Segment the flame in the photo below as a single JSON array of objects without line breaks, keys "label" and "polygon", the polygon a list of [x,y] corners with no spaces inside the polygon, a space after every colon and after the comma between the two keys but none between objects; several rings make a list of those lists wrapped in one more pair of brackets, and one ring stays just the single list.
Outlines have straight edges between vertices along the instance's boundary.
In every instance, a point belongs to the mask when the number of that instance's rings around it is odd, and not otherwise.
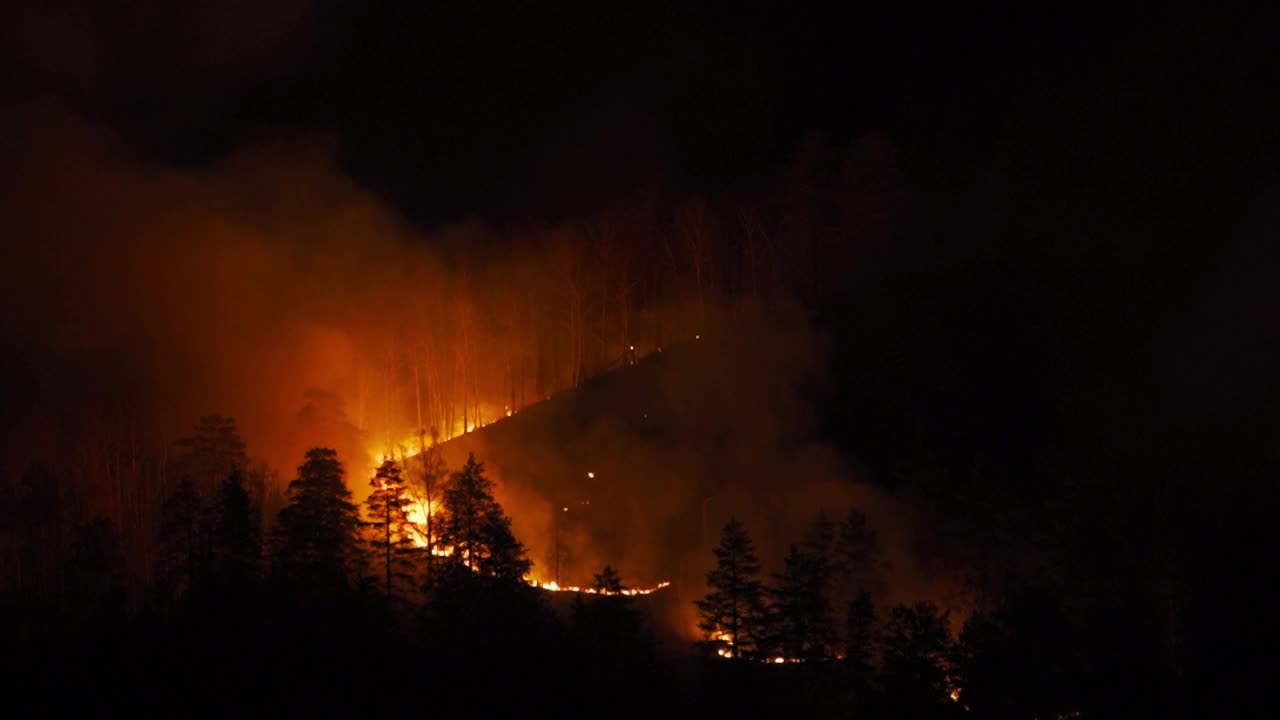
[{"label": "flame", "polygon": [[[733,639],[727,631],[718,628],[709,634],[708,639],[715,642],[723,643],[724,647],[717,648],[716,655],[721,658],[731,659],[736,656]],[[803,658],[790,658],[783,656],[760,658],[759,663],[771,664],[803,663]]]},{"label": "flame", "polygon": [[[572,585],[560,585],[554,581],[545,581],[532,576],[524,576],[524,581],[529,585],[551,592],[566,592],[618,596],[637,596],[648,595],[670,586],[670,581],[662,581],[649,587],[625,588],[619,591],[607,591]],[[420,432],[403,437],[399,442],[389,442],[379,451],[371,450],[369,454],[374,461],[372,472],[388,460],[395,460],[402,463],[409,458],[418,456],[422,450],[423,436]],[[407,513],[409,521],[417,531],[413,534],[416,547],[427,548],[425,529],[428,510],[433,518],[441,511],[440,503],[433,501],[428,504],[410,496],[406,488],[405,497],[411,501]],[[504,418],[512,417],[517,411],[509,405],[503,405],[503,415],[487,422],[458,423],[455,427],[438,438],[435,442],[446,442],[484,427]],[[431,550],[432,555],[440,557],[452,556],[454,548],[437,544]],[[595,479],[595,471],[587,471],[587,478]],[[583,500],[580,504],[590,504],[590,500]]]},{"label": "flame", "polygon": [[670,581],[663,581],[653,586],[641,588],[625,588],[619,591],[600,590],[593,587],[583,587],[571,585],[562,586],[554,581],[541,581],[526,575],[525,581],[532,586],[552,592],[568,592],[614,596],[635,596],[648,595],[671,585]]},{"label": "flame", "polygon": [[730,658],[734,656],[734,642],[732,636],[726,632],[718,629],[711,634],[711,640],[723,643],[728,647],[717,648],[717,655],[724,658]]}]

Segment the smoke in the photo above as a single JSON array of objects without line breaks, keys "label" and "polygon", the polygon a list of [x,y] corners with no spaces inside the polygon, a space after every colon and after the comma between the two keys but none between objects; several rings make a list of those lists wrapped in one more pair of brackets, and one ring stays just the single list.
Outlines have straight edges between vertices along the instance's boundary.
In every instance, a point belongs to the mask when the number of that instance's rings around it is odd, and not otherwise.
[{"label": "smoke", "polygon": [[[127,395],[119,398],[171,439],[204,413],[234,414],[253,451],[278,467],[290,468],[305,445],[332,444],[364,464],[366,450],[336,421],[315,422],[316,393],[333,398],[324,409],[362,423],[351,403],[363,356],[388,323],[400,319],[406,288],[437,285],[442,273],[432,257],[394,213],[334,171],[328,146],[320,141],[262,148],[232,156],[215,169],[183,171],[142,165],[111,135],[56,111],[35,107],[7,114],[2,124],[11,147],[4,173],[4,215],[15,242],[5,243],[2,277],[6,295],[0,328],[35,370],[68,365],[101,373],[105,363],[127,377],[103,378],[91,384]],[[75,413],[92,405],[52,377],[29,409],[54,405]],[[29,379],[9,373],[5,378],[19,388]],[[306,424],[311,437],[295,437]]]},{"label": "smoke", "polygon": [[[824,341],[800,308],[783,302],[747,302],[698,287],[696,294],[633,299],[622,323],[595,327],[611,336],[588,341],[581,298],[598,287],[603,309],[646,268],[633,255],[604,258],[599,276],[583,270],[574,227],[539,229],[515,239],[480,222],[420,232],[334,166],[333,143],[323,136],[244,150],[207,169],[175,169],[142,163],[114,136],[53,108],[30,106],[4,115],[3,214],[16,242],[5,243],[0,270],[10,418],[4,424],[11,470],[31,463],[66,464],[94,436],[126,437],[160,455],[203,414],[234,415],[252,456],[272,466],[286,482],[306,448],[322,444],[339,450],[358,500],[376,456],[433,429],[446,439],[446,461],[456,469],[471,450],[485,463],[542,579],[551,579],[558,536],[562,583],[583,584],[609,563],[633,586],[672,580],[684,613],[700,594],[720,528],[733,515],[748,524],[768,570],[779,569],[788,544],[799,540],[820,508],[837,520],[852,506],[867,512],[891,568],[891,596],[914,599],[934,592],[911,558],[907,514],[862,478],[849,458],[823,440],[820,411],[832,374]],[[587,228],[598,237],[622,237],[650,226],[596,223]],[[538,402],[570,383],[580,368],[595,376],[582,391]],[[631,342],[641,361],[608,373]],[[91,508],[111,498],[89,487]],[[608,274],[618,267],[633,268],[633,276]]]},{"label": "smoke", "polygon": [[705,593],[705,573],[715,563],[711,551],[731,516],[745,522],[755,541],[767,574],[780,571],[788,545],[801,542],[820,511],[836,522],[852,508],[865,513],[879,540],[887,591],[876,600],[891,603],[927,598],[956,607],[956,589],[922,569],[912,551],[912,516],[901,503],[864,477],[850,458],[823,440],[818,412],[831,379],[824,342],[797,306],[746,303],[707,323],[709,330],[592,382],[573,394],[559,397],[444,445],[447,460],[455,467],[471,452],[485,459],[489,474],[499,480],[499,500],[513,512],[516,532],[529,549],[539,578],[552,578],[557,538],[560,546],[560,583],[587,585],[606,563],[619,569],[626,584],[644,587],[669,579],[678,598],[674,631],[687,635],[696,624],[691,601]]}]

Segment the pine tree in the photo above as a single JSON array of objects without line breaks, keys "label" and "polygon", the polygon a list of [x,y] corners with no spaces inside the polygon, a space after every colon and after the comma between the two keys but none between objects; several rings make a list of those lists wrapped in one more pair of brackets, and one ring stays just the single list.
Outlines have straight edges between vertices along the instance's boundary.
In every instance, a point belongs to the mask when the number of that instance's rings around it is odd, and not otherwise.
[{"label": "pine tree", "polygon": [[844,661],[854,688],[859,689],[866,687],[873,673],[875,656],[876,628],[876,616],[874,604],[869,594],[863,589],[847,606],[844,639]]},{"label": "pine tree", "polygon": [[186,451],[177,462],[179,472],[191,478],[199,497],[210,499],[232,468],[244,471],[249,461],[245,453],[245,443],[240,437],[234,418],[211,415],[200,418],[193,435],[178,440],[177,444]]},{"label": "pine tree", "polygon": [[485,552],[478,557],[476,567],[482,574],[510,581],[519,581],[528,574],[532,567],[532,563],[527,557],[524,547],[515,537],[511,529],[511,520],[503,512],[500,506],[495,501],[487,512],[481,531],[481,539]]},{"label": "pine tree", "polygon": [[334,450],[326,448],[311,448],[288,489],[288,504],[280,511],[273,537],[274,555],[273,570],[285,581],[304,588],[324,588],[345,587],[360,565],[359,520],[357,508],[350,500],[351,494],[343,482],[343,469]]},{"label": "pine tree", "polygon": [[881,635],[883,654],[881,679],[891,702],[898,704],[906,716],[927,714],[930,708],[948,703],[947,663],[951,642],[946,615],[930,602],[918,602],[913,606],[899,605],[891,608]]},{"label": "pine tree", "polygon": [[707,573],[707,582],[711,590],[705,598],[695,602],[701,614],[699,627],[717,648],[731,657],[749,657],[761,650],[764,626],[764,589],[758,577],[761,567],[753,544],[744,525],[734,517],[723,528],[720,544],[713,551],[717,561],[717,567]]},{"label": "pine tree", "polygon": [[620,575],[616,569],[611,565],[606,565],[600,573],[594,575],[594,581],[593,585],[594,589],[602,593],[606,593],[619,594],[625,589],[622,583]]},{"label": "pine tree", "polygon": [[611,565],[607,565],[594,575],[593,586],[598,594],[578,595],[572,608],[573,634],[585,659],[594,670],[632,668],[648,661],[651,653],[651,639],[645,631],[642,617],[634,606],[635,598],[622,593],[626,588],[618,571]]},{"label": "pine tree", "polygon": [[207,529],[204,516],[205,512],[194,484],[189,477],[184,477],[163,505],[159,539],[161,558],[161,581],[171,600],[177,599],[199,584],[204,565],[205,534]]},{"label": "pine tree", "polygon": [[126,603],[125,584],[127,569],[118,531],[110,518],[98,516],[89,522],[74,529],[66,571],[68,596],[75,608],[88,611],[98,610],[123,611]]},{"label": "pine tree", "polygon": [[215,576],[226,586],[241,587],[257,580],[261,574],[262,554],[262,541],[259,510],[254,506],[240,470],[234,468],[221,486],[215,499],[210,535],[210,545]]},{"label": "pine tree", "polygon": [[824,513],[819,513],[802,546],[792,545],[784,561],[784,573],[775,576],[777,586],[770,591],[772,598],[770,614],[775,630],[775,638],[787,657],[815,660],[828,658],[835,644],[835,628],[832,615],[831,598],[832,577],[831,554],[834,537],[833,525]]},{"label": "pine tree", "polygon": [[408,585],[412,580],[417,550],[414,541],[413,525],[408,514],[408,509],[412,502],[407,496],[399,465],[392,459],[388,459],[379,467],[370,483],[373,489],[365,502],[366,513],[369,517],[370,543],[383,576],[385,596],[390,599],[396,594],[395,589]]},{"label": "pine tree", "polygon": [[841,602],[836,605],[841,607],[851,601],[864,589],[873,595],[883,592],[883,583],[880,577],[881,563],[879,556],[879,546],[877,533],[868,527],[866,515],[851,507],[846,518],[840,522],[838,536],[836,540],[833,562],[833,572]]},{"label": "pine tree", "polygon": [[831,573],[830,550],[833,537],[832,524],[820,513],[802,547],[793,544],[784,560],[784,572],[774,577],[777,584],[771,591],[770,619],[774,627],[775,639],[787,657],[814,660],[824,659],[830,655],[835,639],[830,600],[831,588]]},{"label": "pine tree", "polygon": [[452,548],[451,560],[455,569],[466,567],[486,575],[509,579],[518,579],[528,572],[531,566],[523,547],[511,532],[510,521],[492,495],[493,483],[484,475],[483,466],[471,453],[462,469],[452,474],[443,492],[445,521],[442,525],[440,540],[441,544]]}]

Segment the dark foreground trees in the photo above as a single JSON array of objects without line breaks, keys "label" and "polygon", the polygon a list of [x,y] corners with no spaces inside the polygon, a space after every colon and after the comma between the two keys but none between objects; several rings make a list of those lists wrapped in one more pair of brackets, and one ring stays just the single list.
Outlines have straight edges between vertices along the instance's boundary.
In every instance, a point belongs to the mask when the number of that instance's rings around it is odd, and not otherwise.
[{"label": "dark foreground trees", "polygon": [[700,616],[699,627],[711,640],[716,649],[731,657],[757,657],[763,649],[765,638],[765,616],[764,589],[759,577],[761,566],[753,544],[744,525],[734,517],[723,528],[720,544],[713,551],[716,558],[716,567],[707,573],[707,583],[711,590],[704,599],[697,601]]},{"label": "dark foreground trees", "polygon": [[463,467],[452,475],[443,492],[444,519],[439,540],[441,545],[452,548],[452,553],[445,559],[453,574],[468,571],[519,582],[532,567],[523,546],[515,537],[511,530],[511,522],[493,496],[493,482],[485,476],[483,465],[471,453]]},{"label": "dark foreground trees", "polygon": [[327,448],[313,448],[307,452],[305,460],[288,489],[288,503],[279,513],[273,537],[273,573],[276,579],[297,587],[320,590],[348,587],[362,569],[358,513],[343,479],[343,468],[334,450]]},{"label": "dark foreground trees", "polygon": [[370,484],[372,489],[364,504],[368,517],[369,537],[376,573],[381,579],[386,599],[394,597],[404,598],[412,589],[419,552],[414,542],[415,534],[408,510],[412,502],[408,496],[399,466],[394,459],[387,459],[378,468]]},{"label": "dark foreground trees", "polygon": [[216,583],[225,587],[243,587],[256,582],[262,575],[262,533],[259,510],[254,504],[244,482],[244,477],[239,469],[233,469],[219,489],[213,506],[210,533],[211,570]]}]

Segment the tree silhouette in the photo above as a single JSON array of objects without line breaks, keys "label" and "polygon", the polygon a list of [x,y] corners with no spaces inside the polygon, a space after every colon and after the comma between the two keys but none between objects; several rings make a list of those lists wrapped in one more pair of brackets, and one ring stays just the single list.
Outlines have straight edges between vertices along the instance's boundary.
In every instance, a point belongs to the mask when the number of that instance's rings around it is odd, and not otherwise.
[{"label": "tree silhouette", "polygon": [[605,593],[621,593],[624,588],[620,575],[616,569],[610,565],[606,565],[601,572],[594,575],[593,587],[598,591]]},{"label": "tree silhouette", "polygon": [[433,432],[431,444],[427,444],[425,432],[419,435],[419,452],[417,456],[418,471],[413,473],[406,485],[415,505],[422,514],[425,522],[411,526],[424,543],[425,559],[425,585],[428,589],[434,585],[435,552],[441,530],[440,525],[439,508],[441,504],[442,486],[447,475],[444,461],[436,444],[436,437]]},{"label": "tree silhouette", "polygon": [[359,519],[356,506],[350,501],[351,494],[343,482],[343,469],[333,449],[316,447],[306,452],[306,460],[298,469],[298,476],[290,484],[288,490],[288,504],[280,511],[273,537],[273,570],[285,581],[301,588],[344,588],[360,566]]},{"label": "tree silhouette", "polygon": [[890,702],[901,709],[903,715],[908,717],[926,715],[935,708],[949,701],[947,657],[950,649],[950,636],[946,617],[933,603],[919,602],[913,606],[897,605],[890,609],[880,640],[883,648],[881,679]]},{"label": "tree silhouette", "polygon": [[835,635],[830,598],[832,577],[830,555],[833,538],[833,526],[826,516],[820,512],[802,547],[792,544],[784,561],[784,572],[775,576],[776,586],[771,589],[770,618],[774,628],[775,639],[787,657],[814,660],[824,659],[830,655],[835,639]]},{"label": "tree silhouette", "polygon": [[381,464],[370,484],[373,489],[365,502],[366,512],[370,519],[368,525],[371,529],[370,543],[383,576],[385,597],[389,599],[394,596],[393,586],[403,588],[412,582],[417,550],[413,540],[414,534],[413,526],[408,514],[408,508],[412,502],[406,495],[399,465],[391,458]]},{"label": "tree silhouette", "polygon": [[445,517],[440,538],[441,544],[452,548],[451,560],[455,571],[463,566],[484,574],[517,581],[532,567],[523,547],[511,532],[510,521],[492,495],[493,483],[484,475],[483,464],[477,461],[472,453],[462,468],[451,476],[443,494]]},{"label": "tree silhouette", "polygon": [[607,565],[593,578],[593,587],[599,594],[576,596],[573,608],[573,632],[586,661],[590,663],[594,671],[626,668],[647,660],[650,649],[649,640],[644,631],[642,618],[634,606],[634,598],[620,593],[626,588],[618,571],[612,565]]},{"label": "tree silhouette", "polygon": [[203,571],[206,528],[203,505],[190,478],[184,477],[168,500],[163,505],[159,537],[161,560],[161,581],[170,599],[176,599],[196,587]]},{"label": "tree silhouette", "polygon": [[879,544],[876,532],[868,527],[866,515],[852,507],[839,525],[838,535],[836,539],[832,566],[840,602],[835,605],[841,607],[852,601],[863,589],[875,596],[884,591],[884,586],[880,574],[882,566],[879,556]]},{"label": "tree silhouette", "polygon": [[1081,707],[1082,673],[1076,661],[1073,632],[1054,599],[1041,594],[1025,591],[1005,596],[1000,605],[991,612],[974,612],[966,621],[952,655],[952,682],[961,689],[961,702],[984,717],[1005,718],[1062,716]]},{"label": "tree silhouette", "polygon": [[481,528],[480,537],[484,551],[476,560],[476,568],[482,573],[493,577],[511,581],[519,581],[531,571],[532,563],[527,557],[524,546],[515,537],[511,529],[511,520],[503,512],[501,506],[494,502],[487,512],[484,523]]},{"label": "tree silhouette", "polygon": [[717,566],[706,574],[707,582],[711,590],[704,599],[695,601],[701,616],[699,627],[718,648],[732,657],[751,656],[761,649],[762,636],[764,628],[764,589],[758,577],[761,567],[754,546],[744,525],[734,517],[723,528],[720,544],[713,551],[717,561]]},{"label": "tree silhouette", "polygon": [[74,489],[66,479],[43,465],[37,464],[28,468],[23,474],[15,490],[13,501],[7,509],[12,525],[16,528],[20,542],[18,562],[18,586],[22,591],[53,597],[60,591],[64,573],[65,553],[68,543],[70,516],[68,502]]},{"label": "tree silhouette", "polygon": [[248,463],[244,442],[240,437],[234,418],[217,415],[201,417],[195,428],[194,435],[177,440],[177,445],[186,451],[177,462],[178,472],[191,478],[198,496],[208,499],[215,493],[231,467],[243,471]]},{"label": "tree silhouette", "polygon": [[74,530],[67,568],[68,595],[74,607],[87,610],[99,609],[120,611],[124,609],[126,564],[115,525],[109,518],[99,516],[87,523],[79,526]]},{"label": "tree silhouette", "polygon": [[259,511],[254,506],[240,470],[234,467],[219,489],[213,508],[213,519],[210,529],[210,544],[214,575],[223,584],[230,587],[242,587],[257,580],[261,574],[262,556],[262,537]]},{"label": "tree silhouette", "polygon": [[844,663],[855,691],[865,690],[873,674],[874,668],[876,636],[876,615],[874,605],[869,593],[863,590],[847,605],[844,638]]}]

